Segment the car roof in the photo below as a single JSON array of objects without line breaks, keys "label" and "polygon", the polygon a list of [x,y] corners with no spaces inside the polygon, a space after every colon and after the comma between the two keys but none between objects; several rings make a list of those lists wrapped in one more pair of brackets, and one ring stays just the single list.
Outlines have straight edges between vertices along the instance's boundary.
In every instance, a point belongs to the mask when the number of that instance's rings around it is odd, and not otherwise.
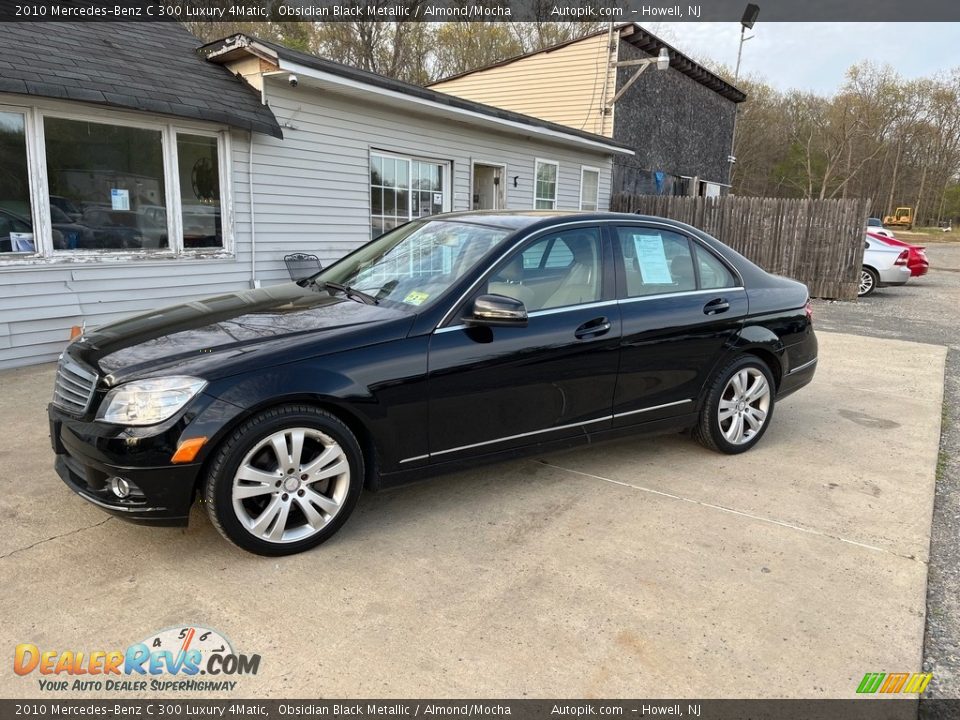
[{"label": "car roof", "polygon": [[446,213],[430,217],[434,219],[452,219],[514,230],[524,229],[534,225],[548,227],[552,224],[567,221],[612,221],[652,221],[671,224],[680,227],[685,227],[683,223],[665,218],[627,213],[570,211],[560,210],[520,210],[514,211],[492,210],[466,211]]}]

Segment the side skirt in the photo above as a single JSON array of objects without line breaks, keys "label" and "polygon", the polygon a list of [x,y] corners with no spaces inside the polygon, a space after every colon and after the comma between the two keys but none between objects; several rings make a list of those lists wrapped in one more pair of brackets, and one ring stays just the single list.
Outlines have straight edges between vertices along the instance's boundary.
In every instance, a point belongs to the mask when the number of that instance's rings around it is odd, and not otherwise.
[{"label": "side skirt", "polygon": [[681,432],[695,426],[699,414],[695,412],[624,427],[588,432],[581,435],[549,441],[544,441],[500,451],[472,454],[464,453],[464,457],[435,463],[422,467],[381,474],[378,489],[384,490],[405,485],[432,477],[471,468],[521,458],[557,452],[583,446],[607,442],[627,437],[647,437]]}]

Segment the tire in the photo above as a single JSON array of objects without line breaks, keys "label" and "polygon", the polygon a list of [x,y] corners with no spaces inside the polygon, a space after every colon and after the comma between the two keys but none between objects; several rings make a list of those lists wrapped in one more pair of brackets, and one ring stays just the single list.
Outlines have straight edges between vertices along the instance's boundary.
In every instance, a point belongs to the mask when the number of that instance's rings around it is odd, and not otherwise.
[{"label": "tire", "polygon": [[211,522],[225,538],[242,549],[265,556],[291,555],[316,547],[336,533],[353,511],[362,489],[364,474],[364,458],[356,437],[343,422],[329,413],[310,405],[290,405],[267,410],[247,420],[219,446],[213,456],[203,489],[203,497]]},{"label": "tire", "polygon": [[[763,436],[772,421],[775,402],[775,385],[771,371],[763,361],[752,355],[743,355],[733,361],[716,376],[711,385],[692,434],[696,440],[709,449],[727,454],[739,454],[752,448]],[[752,399],[744,396],[747,392],[763,390],[767,391]],[[738,439],[735,426],[738,421],[742,430]],[[745,392],[738,394],[738,381]],[[752,385],[762,379],[762,385]],[[748,383],[743,386],[744,378]]]},{"label": "tire", "polygon": [[861,270],[861,275],[858,288],[858,297],[866,297],[873,293],[879,283],[879,277],[876,271],[867,266],[863,266]]}]

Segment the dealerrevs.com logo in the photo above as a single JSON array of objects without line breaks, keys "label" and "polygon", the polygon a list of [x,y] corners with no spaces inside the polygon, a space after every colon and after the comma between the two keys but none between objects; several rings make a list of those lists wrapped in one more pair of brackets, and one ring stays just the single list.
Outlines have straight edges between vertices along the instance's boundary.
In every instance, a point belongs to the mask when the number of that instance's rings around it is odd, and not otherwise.
[{"label": "dealerrevs.com logo", "polygon": [[23,677],[36,676],[40,691],[95,691],[99,692],[172,691],[234,691],[239,681],[233,678],[245,675],[254,675],[259,671],[260,655],[236,653],[228,640],[217,631],[199,626],[166,628],[123,650],[102,650],[82,651],[47,649],[31,643],[17,644],[14,655],[14,672]]}]

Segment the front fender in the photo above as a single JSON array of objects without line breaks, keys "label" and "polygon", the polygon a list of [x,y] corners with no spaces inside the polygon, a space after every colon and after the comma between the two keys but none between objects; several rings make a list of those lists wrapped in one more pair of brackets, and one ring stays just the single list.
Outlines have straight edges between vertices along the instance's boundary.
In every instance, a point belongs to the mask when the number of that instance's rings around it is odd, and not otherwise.
[{"label": "front fender", "polygon": [[359,438],[376,452],[379,468],[386,473],[394,470],[400,458],[428,453],[426,372],[427,368],[427,337],[413,337],[352,351],[299,360],[221,379],[209,385],[205,392],[236,411],[228,416],[201,418],[189,429],[195,436],[202,435],[212,438],[207,447],[213,448],[224,436],[247,418],[266,408],[286,404],[307,402],[327,408],[347,423]]}]

